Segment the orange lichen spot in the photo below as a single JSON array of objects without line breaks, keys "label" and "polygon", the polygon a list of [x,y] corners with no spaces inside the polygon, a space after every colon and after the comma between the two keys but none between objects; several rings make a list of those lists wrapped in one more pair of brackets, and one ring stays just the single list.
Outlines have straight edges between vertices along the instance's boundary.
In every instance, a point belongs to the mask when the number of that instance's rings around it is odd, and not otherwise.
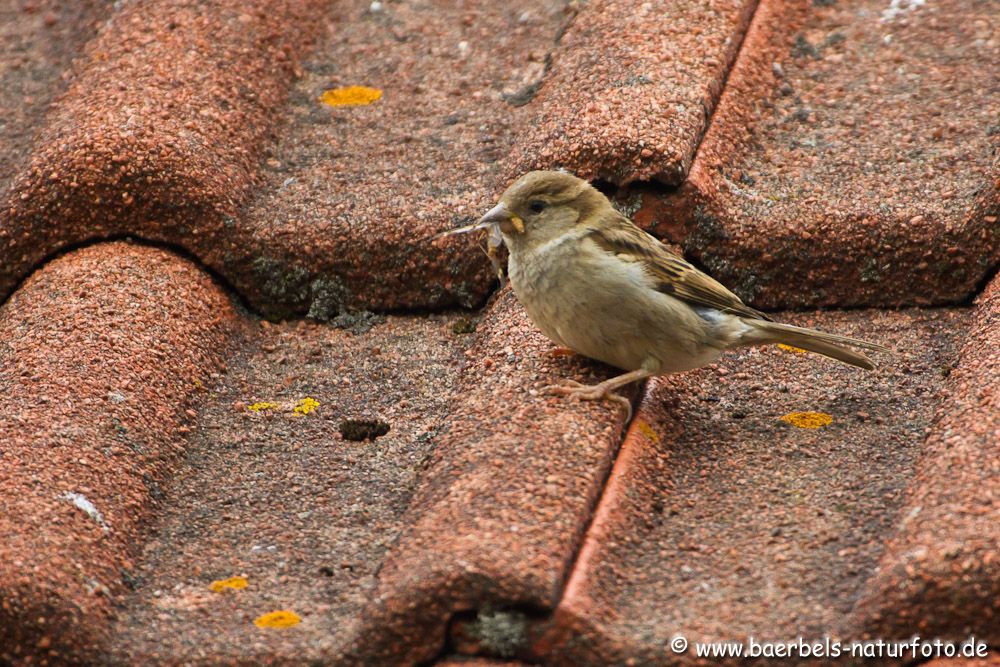
[{"label": "orange lichen spot", "polygon": [[318,401],[310,397],[307,397],[299,400],[294,409],[295,413],[303,415],[306,415],[312,412],[320,405]]},{"label": "orange lichen spot", "polygon": [[797,354],[803,354],[807,353],[807,350],[789,345],[785,344],[778,344],[778,348],[779,348],[785,351]]},{"label": "orange lichen spot", "polygon": [[660,439],[659,435],[656,432],[648,423],[642,420],[635,420],[635,428],[649,440],[654,443],[659,443]]},{"label": "orange lichen spot", "polygon": [[254,623],[257,627],[264,628],[287,628],[298,624],[301,620],[300,616],[290,610],[279,610],[262,615],[255,619]]},{"label": "orange lichen spot", "polygon": [[829,425],[833,420],[832,416],[826,413],[810,412],[795,412],[784,415],[780,419],[796,427],[801,428],[817,429]]},{"label": "orange lichen spot", "polygon": [[364,86],[349,86],[341,88],[330,89],[323,92],[319,99],[323,103],[332,107],[369,105],[381,98],[382,94],[381,90]]},{"label": "orange lichen spot", "polygon": [[248,583],[247,579],[241,576],[237,576],[226,579],[213,581],[208,588],[215,592],[220,593],[227,589],[241,590],[247,587]]},{"label": "orange lichen spot", "polygon": [[260,402],[249,405],[248,408],[250,411],[258,413],[265,410],[271,410],[276,409],[280,406],[276,403],[270,402]]}]

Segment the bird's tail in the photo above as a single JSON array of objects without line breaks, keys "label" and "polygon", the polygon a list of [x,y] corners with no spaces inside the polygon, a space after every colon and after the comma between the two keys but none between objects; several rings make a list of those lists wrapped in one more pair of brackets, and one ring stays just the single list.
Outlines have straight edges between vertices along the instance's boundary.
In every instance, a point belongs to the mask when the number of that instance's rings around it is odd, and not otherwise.
[{"label": "bird's tail", "polygon": [[741,319],[748,328],[739,339],[739,345],[752,345],[780,343],[796,347],[820,354],[847,364],[873,371],[876,365],[867,355],[844,346],[849,346],[879,352],[892,353],[889,348],[862,340],[795,326],[762,320]]}]

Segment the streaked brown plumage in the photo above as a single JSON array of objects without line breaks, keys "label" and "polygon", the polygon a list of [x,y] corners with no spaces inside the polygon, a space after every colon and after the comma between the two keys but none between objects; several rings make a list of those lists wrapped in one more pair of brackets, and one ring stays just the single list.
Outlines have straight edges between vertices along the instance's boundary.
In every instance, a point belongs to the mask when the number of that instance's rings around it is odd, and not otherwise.
[{"label": "streaked brown plumage", "polygon": [[553,341],[584,355],[629,371],[592,387],[569,381],[551,388],[555,392],[585,399],[612,398],[631,408],[627,401],[613,393],[618,387],[650,376],[692,369],[715,361],[725,349],[748,345],[787,343],[867,370],[876,367],[866,355],[847,346],[888,353],[888,348],[873,343],[770,321],[768,316],[749,307],[725,287],[678,256],[615,210],[605,196],[585,181],[563,172],[539,171],[527,173],[507,189],[499,203],[476,224],[451,233],[489,228],[499,229],[510,252],[508,267],[512,287],[534,323]]}]

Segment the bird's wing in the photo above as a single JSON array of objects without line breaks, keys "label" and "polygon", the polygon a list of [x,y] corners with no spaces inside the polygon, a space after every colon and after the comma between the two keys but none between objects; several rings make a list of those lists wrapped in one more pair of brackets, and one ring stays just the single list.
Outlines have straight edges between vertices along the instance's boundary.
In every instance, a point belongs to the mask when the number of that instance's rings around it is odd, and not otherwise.
[{"label": "bird's wing", "polygon": [[693,305],[703,306],[747,318],[770,320],[769,316],[747,306],[734,294],[721,284],[673,253],[659,241],[636,226],[626,218],[615,212],[606,216],[600,225],[591,229],[587,236],[605,251],[616,255],[623,261],[640,263],[652,279],[657,290]]}]

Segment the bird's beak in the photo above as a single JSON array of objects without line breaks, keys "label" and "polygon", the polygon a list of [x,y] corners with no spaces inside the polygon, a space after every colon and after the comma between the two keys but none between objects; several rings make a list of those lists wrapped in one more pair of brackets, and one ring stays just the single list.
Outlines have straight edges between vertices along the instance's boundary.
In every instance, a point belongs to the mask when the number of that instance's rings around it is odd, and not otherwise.
[{"label": "bird's beak", "polygon": [[498,225],[501,231],[506,234],[516,233],[523,234],[525,229],[523,220],[509,211],[502,202],[491,209],[481,218],[477,224],[484,225]]},{"label": "bird's beak", "polygon": [[510,234],[514,232],[524,233],[524,223],[519,217],[509,212],[503,203],[499,203],[475,223],[444,232],[437,236],[447,236],[471,232],[498,226],[503,233]]}]

